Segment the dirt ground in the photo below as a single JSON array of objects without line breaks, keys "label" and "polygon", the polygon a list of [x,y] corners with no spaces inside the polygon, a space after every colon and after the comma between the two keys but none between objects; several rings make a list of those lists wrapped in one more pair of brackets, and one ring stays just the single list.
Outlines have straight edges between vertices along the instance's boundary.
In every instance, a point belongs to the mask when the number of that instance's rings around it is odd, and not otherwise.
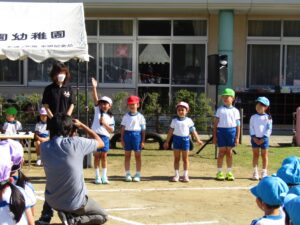
[{"label": "dirt ground", "polygon": [[[191,181],[188,183],[175,183],[169,182],[169,178],[173,175],[173,151],[149,150],[143,151],[142,156],[143,165],[142,170],[142,181],[139,183],[127,183],[123,181],[124,170],[123,169],[123,150],[110,150],[108,172],[110,181],[110,185],[97,185],[93,184],[94,178],[94,170],[90,168],[84,170],[86,184],[89,191],[89,196],[97,201],[102,207],[106,209],[109,215],[109,220],[106,224],[110,225],[129,224],[137,225],[148,224],[156,224],[160,225],[173,224],[218,224],[223,225],[227,224],[234,225],[250,224],[253,219],[262,216],[262,212],[256,206],[255,199],[250,192],[249,188],[257,183],[249,179],[251,172],[244,168],[240,168],[234,167],[234,174],[237,179],[233,182],[226,181],[222,182],[214,180],[216,169],[216,163],[213,152],[206,152],[200,156],[195,154],[195,151],[191,152],[189,173]],[[39,218],[44,198],[45,178],[44,172],[42,167],[30,166],[32,167],[25,166],[23,169],[24,173],[29,176],[36,190],[38,201],[36,208],[35,219]],[[56,213],[51,223],[56,224],[61,223]],[[132,159],[131,171],[134,175],[134,160]]]}]

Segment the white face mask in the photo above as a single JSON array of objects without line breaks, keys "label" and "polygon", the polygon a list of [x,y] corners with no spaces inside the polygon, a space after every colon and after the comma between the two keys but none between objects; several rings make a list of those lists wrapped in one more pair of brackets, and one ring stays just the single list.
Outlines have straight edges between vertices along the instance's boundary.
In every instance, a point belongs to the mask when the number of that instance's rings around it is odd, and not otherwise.
[{"label": "white face mask", "polygon": [[57,75],[58,82],[62,82],[61,83],[65,80],[66,75],[62,73]]}]

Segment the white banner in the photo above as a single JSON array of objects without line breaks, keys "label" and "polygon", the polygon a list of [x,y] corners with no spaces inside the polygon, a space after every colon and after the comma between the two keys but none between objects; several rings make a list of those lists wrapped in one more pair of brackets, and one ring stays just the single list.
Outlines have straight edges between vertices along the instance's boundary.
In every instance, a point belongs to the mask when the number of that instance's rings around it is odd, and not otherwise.
[{"label": "white banner", "polygon": [[32,3],[10,2],[0,2],[0,59],[7,58],[11,60],[23,59],[28,57],[37,62],[41,62],[48,58],[54,58],[63,62],[73,58],[76,58],[82,61],[89,61],[87,38],[85,27],[83,3]]}]

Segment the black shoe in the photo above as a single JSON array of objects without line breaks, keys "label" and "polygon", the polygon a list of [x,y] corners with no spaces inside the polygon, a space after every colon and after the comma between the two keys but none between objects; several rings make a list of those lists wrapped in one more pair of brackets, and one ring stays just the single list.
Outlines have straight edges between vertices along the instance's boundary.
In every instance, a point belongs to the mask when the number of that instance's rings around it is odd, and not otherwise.
[{"label": "black shoe", "polygon": [[69,225],[67,218],[67,215],[62,211],[57,211],[59,217],[61,221],[64,225]]},{"label": "black shoe", "polygon": [[45,216],[41,216],[36,222],[37,225],[49,225],[51,220],[51,217]]}]

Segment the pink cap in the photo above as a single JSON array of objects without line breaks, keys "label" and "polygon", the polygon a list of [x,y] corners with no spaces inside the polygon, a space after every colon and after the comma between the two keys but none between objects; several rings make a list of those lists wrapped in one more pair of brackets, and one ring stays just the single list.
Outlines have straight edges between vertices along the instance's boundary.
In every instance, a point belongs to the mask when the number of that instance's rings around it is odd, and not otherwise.
[{"label": "pink cap", "polygon": [[47,115],[47,112],[45,108],[43,106],[39,111],[40,115]]},{"label": "pink cap", "polygon": [[10,176],[11,170],[12,165],[11,158],[9,151],[5,150],[7,149],[6,144],[2,145],[4,144],[0,143],[0,149],[1,153],[0,162],[0,182],[6,181],[8,180]]},{"label": "pink cap", "polygon": [[188,110],[189,110],[189,106],[188,103],[182,101],[180,102],[176,105],[176,108],[180,106],[184,107]]},{"label": "pink cap", "polygon": [[[1,152],[8,152],[10,156],[10,160],[12,164],[14,167],[14,171],[19,169],[20,168],[24,153],[23,154],[23,149],[22,145],[18,142],[10,139],[8,139],[0,142],[0,148],[2,149]],[[2,155],[1,156],[2,158]]]}]

